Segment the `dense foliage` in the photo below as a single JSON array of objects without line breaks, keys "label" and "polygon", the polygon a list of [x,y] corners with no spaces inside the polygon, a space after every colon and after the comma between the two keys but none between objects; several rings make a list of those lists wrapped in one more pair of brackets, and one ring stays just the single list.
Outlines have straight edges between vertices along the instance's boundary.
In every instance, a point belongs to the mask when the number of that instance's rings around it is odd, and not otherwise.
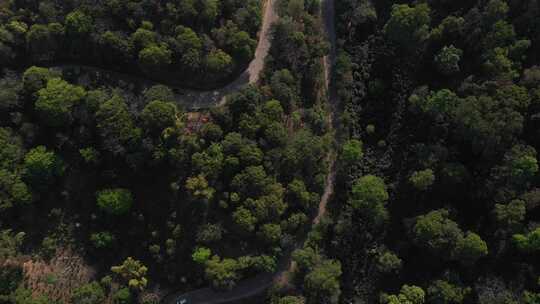
[{"label": "dense foliage", "polygon": [[538,116],[540,97],[540,57],[540,6],[536,0],[438,1],[391,1],[345,0],[336,2],[338,35],[340,47],[336,65],[336,88],[344,109],[341,120],[342,144],[336,196],[331,210],[333,222],[326,230],[325,248],[330,257],[339,259],[343,266],[341,301],[345,303],[535,303],[539,300],[538,227]]},{"label": "dense foliage", "polygon": [[71,1],[33,1],[7,1],[0,9],[1,63],[13,67],[35,64],[57,65],[66,63],[87,64],[145,76],[177,85],[209,87],[222,82],[245,67],[253,57],[257,41],[257,32],[260,28],[262,17],[262,0],[230,0],[224,1],[208,0],[154,1],[79,0]]}]

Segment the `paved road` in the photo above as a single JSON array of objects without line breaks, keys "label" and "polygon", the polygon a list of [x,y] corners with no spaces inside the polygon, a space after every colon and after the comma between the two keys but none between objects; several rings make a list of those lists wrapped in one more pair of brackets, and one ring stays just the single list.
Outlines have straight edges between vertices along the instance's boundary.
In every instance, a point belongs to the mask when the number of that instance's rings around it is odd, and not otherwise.
[{"label": "paved road", "polygon": [[[180,304],[218,304],[233,303],[237,301],[250,298],[263,293],[276,282],[285,283],[288,279],[290,273],[294,271],[295,267],[288,252],[280,262],[278,266],[279,271],[273,274],[263,273],[252,278],[241,281],[233,290],[225,292],[217,292],[209,288],[205,288],[186,293],[178,293],[172,294],[164,298],[162,303],[167,304],[176,304],[181,300],[186,300],[186,302]],[[331,109],[329,116],[329,121],[333,131],[334,127],[334,113],[337,109],[338,105],[338,100],[332,76],[336,57],[335,11],[334,6],[336,0],[323,0],[321,1],[325,30],[331,46],[329,54],[324,58],[325,72],[325,80],[328,91],[328,97]],[[326,213],[326,207],[328,202],[334,191],[334,183],[336,174],[335,165],[336,158],[334,151],[328,156],[329,164],[329,173],[326,179],[326,185],[320,201],[318,211],[316,216],[313,220],[313,224],[318,224]],[[264,52],[268,52],[269,42],[265,42],[268,43],[264,49]],[[295,247],[300,247],[302,242],[298,242]],[[254,69],[262,70],[262,66]],[[275,15],[271,18],[277,18]],[[253,75],[256,80],[257,76]]]}]

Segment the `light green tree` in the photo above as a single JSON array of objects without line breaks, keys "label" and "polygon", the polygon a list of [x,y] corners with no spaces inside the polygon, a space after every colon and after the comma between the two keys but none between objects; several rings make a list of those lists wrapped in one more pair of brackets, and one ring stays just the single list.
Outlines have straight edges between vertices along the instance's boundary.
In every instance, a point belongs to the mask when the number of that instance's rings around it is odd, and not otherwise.
[{"label": "light green tree", "polygon": [[363,143],[360,141],[355,139],[351,139],[344,143],[342,150],[342,156],[347,165],[351,165],[354,164],[360,160],[363,156]]},{"label": "light green tree", "polygon": [[64,171],[64,166],[62,160],[56,155],[54,151],[48,151],[46,147],[42,146],[38,146],[30,150],[25,156],[23,166],[24,169],[23,174],[24,180],[28,182],[34,189],[43,189],[55,182],[55,179],[61,177]]},{"label": "light green tree", "polygon": [[435,180],[435,176],[432,170],[430,169],[424,169],[426,170],[417,171],[413,172],[413,173],[409,179],[409,182],[417,189],[423,191],[425,191],[433,184]]},{"label": "light green tree", "polygon": [[132,289],[141,291],[145,289],[148,282],[145,276],[148,270],[149,269],[139,261],[132,258],[133,257],[129,257],[120,265],[111,267],[111,271],[119,276],[127,282],[128,286]]},{"label": "light green tree", "polygon": [[73,121],[72,112],[72,108],[79,103],[84,97],[86,93],[82,87],[72,85],[59,78],[53,78],[48,81],[46,87],[39,90],[38,93],[38,98],[35,104],[36,111],[47,125],[55,127],[68,126]]},{"label": "light green tree", "polygon": [[105,189],[97,192],[97,203],[98,207],[107,213],[113,215],[123,215],[127,213],[130,209],[133,203],[133,198],[131,193],[129,190],[121,188],[116,188],[114,189]]}]

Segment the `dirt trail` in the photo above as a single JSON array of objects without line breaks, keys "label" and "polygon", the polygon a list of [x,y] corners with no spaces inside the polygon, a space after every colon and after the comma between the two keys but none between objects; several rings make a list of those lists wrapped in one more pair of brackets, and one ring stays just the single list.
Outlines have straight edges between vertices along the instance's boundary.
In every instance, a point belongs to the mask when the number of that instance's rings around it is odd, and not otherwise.
[{"label": "dirt trail", "polygon": [[[175,88],[179,93],[175,93],[175,98],[178,104],[187,110],[196,111],[222,105],[226,102],[226,96],[237,91],[250,84],[259,82],[259,76],[264,67],[265,61],[271,45],[271,29],[273,24],[278,20],[277,7],[278,0],[265,0],[264,13],[258,42],[253,59],[248,66],[235,80],[220,88],[209,90],[200,90],[179,88]],[[143,87],[148,87],[161,83],[136,76],[126,74],[92,66],[68,64],[54,65],[50,67],[59,71],[73,70],[88,75],[92,74],[106,81],[110,80],[112,84],[119,81],[124,81],[127,83],[137,84]]]},{"label": "dirt trail", "polygon": [[[328,55],[324,58],[325,80],[325,85],[327,89],[327,96],[330,108],[328,116],[328,120],[330,127],[330,132],[335,132],[335,121],[334,116],[338,108],[338,99],[333,80],[333,69],[335,65],[336,57],[336,45],[335,22],[335,0],[324,0],[321,2],[322,10],[322,16],[324,23],[325,33],[330,43],[330,50]],[[334,192],[334,188],[336,175],[336,155],[335,151],[331,151],[327,157],[328,167],[328,174],[325,181],[325,187],[319,203],[317,214],[313,220],[312,225],[318,225],[322,219],[326,215],[327,209],[327,205]],[[276,282],[281,285],[287,284],[290,276],[296,270],[296,263],[290,260],[288,269],[276,276]],[[296,244],[300,246],[303,244]]]},{"label": "dirt trail", "polygon": [[[257,295],[265,291],[275,283],[280,284],[284,284],[288,283],[290,276],[294,271],[296,266],[290,257],[290,251],[279,267],[277,268],[284,269],[276,274],[261,274],[253,278],[242,281],[232,291],[220,293],[216,292],[209,288],[205,288],[184,294],[176,294],[166,297],[162,302],[166,304],[177,304],[177,301],[185,299],[189,304],[208,304],[231,303]],[[324,58],[325,76],[325,80],[330,108],[328,119],[333,133],[335,122],[334,115],[338,108],[338,100],[333,81],[333,70],[336,58],[335,14],[334,5],[336,0],[322,0],[322,14],[324,21],[325,30],[331,46],[329,54]],[[336,154],[333,150],[328,156],[329,173],[327,176],[324,191],[320,201],[317,214],[313,220],[313,224],[318,224],[326,214],[327,205],[334,192],[334,187],[336,175]],[[258,50],[263,53],[267,53],[270,46],[270,40],[261,39]],[[261,71],[264,63],[254,61],[250,66],[250,68],[253,64],[252,71]],[[258,75],[250,75],[250,81],[256,82]],[[277,15],[270,15],[268,20],[277,19]],[[267,35],[264,27],[261,34]],[[297,247],[302,246],[300,241]]]},{"label": "dirt trail", "polygon": [[278,20],[277,7],[278,0],[267,0],[265,6],[263,21],[259,35],[259,39],[254,58],[251,62],[246,70],[235,80],[224,87],[219,89],[208,91],[188,90],[184,90],[183,94],[178,97],[186,108],[193,110],[215,106],[219,106],[224,104],[226,100],[226,96],[239,90],[249,84],[258,83],[259,76],[264,67],[265,60],[268,54],[271,44],[271,37],[270,33],[272,25]]},{"label": "dirt trail", "polygon": [[[321,2],[322,8],[322,15],[324,23],[325,33],[330,43],[330,49],[329,53],[324,59],[325,81],[330,109],[328,117],[328,121],[331,128],[331,132],[335,132],[335,121],[334,117],[338,107],[338,99],[333,79],[333,70],[335,66],[337,52],[336,47],[335,16],[335,0],[324,0]],[[326,179],[325,188],[319,204],[318,213],[313,222],[314,224],[318,224],[323,216],[326,214],[326,206],[334,191],[334,187],[336,174],[335,166],[336,158],[335,151],[332,151],[328,157],[329,167],[329,173]]]}]

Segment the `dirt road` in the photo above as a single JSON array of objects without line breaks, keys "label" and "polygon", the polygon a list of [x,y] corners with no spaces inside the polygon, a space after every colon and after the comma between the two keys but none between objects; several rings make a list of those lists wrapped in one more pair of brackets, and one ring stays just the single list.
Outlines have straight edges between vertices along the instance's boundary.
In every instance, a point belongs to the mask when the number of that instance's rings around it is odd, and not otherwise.
[{"label": "dirt road", "polygon": [[[278,0],[265,0],[264,14],[258,42],[253,59],[245,70],[233,81],[221,88],[205,91],[180,88],[173,88],[179,92],[174,95],[177,103],[187,110],[192,111],[223,105],[226,100],[226,96],[239,90],[247,85],[257,83],[262,70],[271,45],[271,29],[273,24],[278,20],[277,7]],[[98,78],[109,84],[118,84],[118,82],[123,82],[131,84],[136,84],[141,87],[146,88],[160,83],[145,78],[112,71],[97,67],[91,66],[70,64],[54,65],[50,67],[60,71],[73,71],[85,75],[95,75],[89,78]]]},{"label": "dirt road", "polygon": [[[200,289],[184,294],[179,293],[170,295],[163,300],[163,304],[221,304],[230,303],[249,298],[264,292],[276,282],[283,283],[288,280],[290,273],[294,272],[295,264],[288,253],[277,268],[281,270],[274,274],[261,274],[255,277],[240,282],[233,290],[226,292],[217,292],[209,288]],[[335,10],[334,8],[335,0],[322,0],[322,14],[324,21],[325,30],[331,46],[329,54],[324,58],[325,74],[325,80],[329,102],[331,109],[328,119],[333,133],[335,121],[334,117],[335,113],[338,108],[338,100],[332,76],[336,58]],[[336,174],[335,166],[336,162],[336,155],[334,151],[328,155],[329,172],[323,194],[319,203],[317,214],[313,220],[313,224],[318,224],[325,215],[327,205],[334,191],[334,187]],[[265,55],[268,51],[270,44],[269,39],[267,42],[259,41],[260,52]],[[252,71],[261,71],[264,61],[260,62],[252,62]],[[245,77],[251,81],[256,82],[258,76],[248,73]],[[275,14],[269,17],[278,19]],[[296,247],[302,246],[300,241]],[[266,32],[263,27],[262,33]]]},{"label": "dirt road", "polygon": [[209,91],[185,90],[182,95],[178,96],[182,103],[187,108],[193,110],[215,106],[223,105],[227,95],[235,92],[249,84],[257,83],[262,70],[271,45],[270,36],[271,26],[278,20],[277,9],[277,2],[280,0],[267,0],[265,7],[263,21],[259,35],[259,39],[254,58],[251,62],[246,70],[234,81],[222,88]]}]

